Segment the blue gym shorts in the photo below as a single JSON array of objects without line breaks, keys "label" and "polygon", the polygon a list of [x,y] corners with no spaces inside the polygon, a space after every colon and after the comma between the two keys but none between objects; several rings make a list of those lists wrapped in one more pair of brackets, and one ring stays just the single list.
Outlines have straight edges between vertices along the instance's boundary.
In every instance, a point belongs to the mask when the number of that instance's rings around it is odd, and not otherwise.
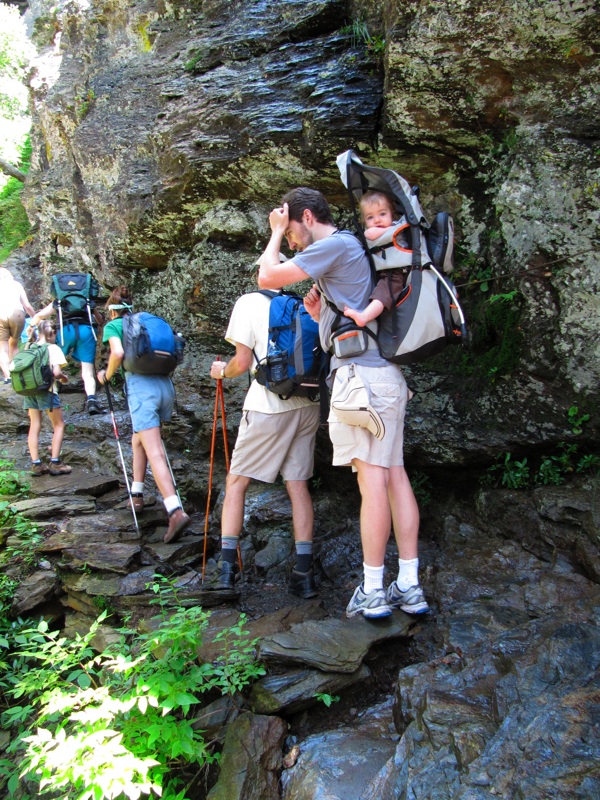
[{"label": "blue gym shorts", "polygon": [[175,397],[175,391],[171,379],[167,376],[155,376],[126,373],[126,381],[127,399],[132,422],[132,426],[135,433],[159,426],[162,421],[170,421],[173,409]]},{"label": "blue gym shorts", "polygon": [[71,356],[75,361],[95,364],[96,341],[92,327],[82,323],[74,324],[70,323],[63,326],[63,344],[60,343],[61,337],[59,324],[57,327],[58,332],[57,341],[66,356]]},{"label": "blue gym shorts", "polygon": [[48,391],[44,391],[43,393],[27,396],[24,397],[24,410],[35,409],[42,411],[45,410],[54,410],[61,407],[60,399],[58,394]]}]

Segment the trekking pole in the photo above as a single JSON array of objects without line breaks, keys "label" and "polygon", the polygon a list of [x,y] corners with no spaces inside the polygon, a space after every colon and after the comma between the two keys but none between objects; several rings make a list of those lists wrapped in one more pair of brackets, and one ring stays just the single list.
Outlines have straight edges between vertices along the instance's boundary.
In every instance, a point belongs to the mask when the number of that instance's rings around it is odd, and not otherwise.
[{"label": "trekking pole", "polygon": [[220,396],[222,429],[224,433],[224,450],[226,471],[228,474],[230,465],[228,443],[226,433],[226,420],[224,398],[222,380],[219,380],[217,384],[217,391]]},{"label": "trekking pole", "polygon": [[[226,466],[226,472],[229,472],[229,456],[226,426],[225,408],[222,381],[221,379],[217,379],[213,417],[209,471],[206,512],[205,517],[204,537],[203,558],[201,580],[204,581],[206,563],[210,504],[212,489],[217,424],[219,413],[219,405],[221,410],[221,416],[224,442],[224,446]],[[243,566],[240,546],[238,542],[237,553],[240,569],[240,573],[243,574]]]},{"label": "trekking pole", "polygon": [[122,466],[124,477],[129,499],[129,503],[138,535],[140,534],[139,527],[135,511],[125,463],[120,441],[119,434],[113,407],[112,398],[107,380],[104,384],[114,432]]},{"label": "trekking pole", "polygon": [[174,475],[168,455],[164,442],[161,436],[161,440],[165,457],[169,470],[175,491],[178,498],[180,504],[183,509],[183,506]]},{"label": "trekking pole", "polygon": [[[230,463],[228,443],[227,437],[226,418],[224,398],[223,387],[223,383],[220,379],[217,384],[217,392],[219,396],[221,405],[221,417],[224,442],[224,450],[226,473],[229,472]],[[237,551],[238,563],[239,565],[241,577],[243,581],[243,563],[240,544],[238,540]]]}]

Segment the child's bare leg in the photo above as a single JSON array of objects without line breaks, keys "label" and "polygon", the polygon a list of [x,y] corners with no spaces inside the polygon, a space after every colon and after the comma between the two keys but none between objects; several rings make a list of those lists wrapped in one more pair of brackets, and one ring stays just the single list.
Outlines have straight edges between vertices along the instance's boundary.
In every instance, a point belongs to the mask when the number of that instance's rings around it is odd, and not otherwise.
[{"label": "child's bare leg", "polygon": [[65,425],[62,409],[58,408],[51,411],[47,410],[53,427],[53,433],[51,451],[51,457],[54,459],[59,459],[64,435]]},{"label": "child's bare leg", "polygon": [[358,326],[363,327],[376,318],[382,313],[384,306],[382,302],[378,300],[372,300],[363,312],[347,307],[344,308],[344,315],[354,320]]},{"label": "child's bare leg", "polygon": [[36,409],[28,409],[30,424],[28,436],[28,446],[32,462],[39,460],[39,437],[41,429],[42,414],[40,410]]}]

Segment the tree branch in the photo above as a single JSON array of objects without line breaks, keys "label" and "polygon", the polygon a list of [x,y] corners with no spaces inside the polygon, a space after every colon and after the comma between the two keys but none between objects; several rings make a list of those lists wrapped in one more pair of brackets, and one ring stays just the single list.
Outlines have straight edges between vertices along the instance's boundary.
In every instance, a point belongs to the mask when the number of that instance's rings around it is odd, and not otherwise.
[{"label": "tree branch", "polygon": [[16,167],[0,157],[0,171],[22,182],[25,182],[26,175]]}]

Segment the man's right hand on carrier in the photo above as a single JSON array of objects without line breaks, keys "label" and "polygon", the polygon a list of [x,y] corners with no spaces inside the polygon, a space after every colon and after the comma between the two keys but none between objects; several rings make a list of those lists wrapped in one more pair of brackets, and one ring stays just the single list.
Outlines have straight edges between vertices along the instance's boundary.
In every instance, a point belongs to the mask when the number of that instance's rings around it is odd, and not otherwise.
[{"label": "man's right hand on carrier", "polygon": [[313,319],[317,322],[319,321],[321,310],[321,296],[316,284],[313,284],[313,286],[304,298],[304,305],[306,310]]}]

